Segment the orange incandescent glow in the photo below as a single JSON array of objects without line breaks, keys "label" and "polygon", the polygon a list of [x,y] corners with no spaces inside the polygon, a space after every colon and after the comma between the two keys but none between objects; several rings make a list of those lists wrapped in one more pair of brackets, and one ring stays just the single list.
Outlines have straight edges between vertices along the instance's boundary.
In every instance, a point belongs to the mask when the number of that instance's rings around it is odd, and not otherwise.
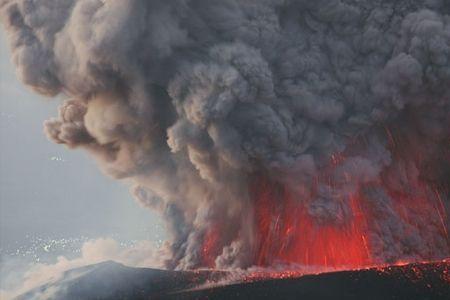
[{"label": "orange incandescent glow", "polygon": [[[343,267],[355,268],[371,264],[371,257],[366,235],[367,229],[367,223],[366,216],[363,212],[357,197],[350,199],[353,217],[351,221],[343,224],[319,224],[312,219],[305,206],[296,202],[284,188],[273,189],[269,182],[263,179],[258,184],[259,189],[254,191],[257,198],[256,215],[259,231],[259,249],[256,260],[258,265],[265,266],[278,262],[283,263],[294,263],[308,266]],[[278,201],[274,201],[275,197],[283,201],[285,205],[277,205]]]},{"label": "orange incandescent glow", "polygon": [[[283,186],[262,177],[255,181],[254,187],[251,191],[255,198],[255,223],[258,233],[258,247],[256,251],[255,264],[259,266],[268,266],[280,264],[295,264],[314,267],[324,270],[329,269],[355,269],[378,265],[383,262],[374,257],[369,234],[378,226],[376,218],[367,205],[367,200],[357,192],[344,201],[348,201],[350,212],[344,220],[332,222],[321,222],[314,218],[308,211],[308,201],[300,201]],[[436,196],[431,193],[427,193],[428,187],[414,187],[418,195],[413,195],[406,193],[390,193],[397,216],[405,226],[404,237],[418,235],[423,236],[438,235],[447,240],[447,244],[441,246],[450,250],[446,225],[446,215],[438,191]],[[436,228],[436,232],[431,232],[418,222],[418,215],[432,224],[431,228]],[[428,199],[425,195],[431,195]]]},{"label": "orange incandescent glow", "polygon": [[[443,200],[449,196],[449,184],[440,179],[439,168],[428,167],[422,175],[418,170],[419,166],[426,166],[430,149],[419,145],[416,139],[386,126],[385,130],[393,162],[381,172],[378,178],[365,182],[359,180],[350,167],[340,169],[342,173],[335,172],[347,162],[347,158],[352,156],[352,148],[366,147],[365,141],[354,141],[347,151],[331,155],[329,163],[320,170],[310,185],[310,193],[301,196],[286,185],[267,174],[252,174],[249,178],[249,192],[252,210],[242,216],[251,220],[254,237],[243,251],[251,251],[251,266],[267,267],[276,266],[303,267],[324,271],[331,269],[355,269],[392,264],[440,259],[450,256],[450,245],[447,221],[448,204]],[[223,233],[227,231],[227,226],[212,225],[208,228],[203,237],[202,252],[202,263],[204,267],[215,267],[215,261],[229,241],[223,240]],[[334,192],[332,199],[321,203],[316,202],[324,185]],[[443,164],[450,165],[450,149],[449,152],[437,155],[443,158]],[[352,188],[341,192],[339,184],[349,184]],[[370,191],[380,192],[371,195]],[[341,177],[336,180],[336,173]]]},{"label": "orange incandescent glow", "polygon": [[220,241],[219,228],[216,226],[212,226],[207,232],[204,237],[202,248],[202,255],[203,265],[207,267],[212,268],[215,266],[215,259],[218,254],[219,249],[218,245],[219,239]]},{"label": "orange incandescent glow", "polygon": [[[382,171],[379,178],[364,186],[351,173],[343,172],[339,181],[354,184],[354,189],[349,193],[343,193],[334,200],[345,209],[344,215],[339,218],[339,206],[333,219],[324,221],[310,213],[309,209],[318,188],[318,181],[326,184],[339,195],[339,188],[333,181],[334,171],[345,163],[347,157],[352,156],[352,150],[367,147],[365,139],[353,141],[346,151],[331,155],[328,166],[321,170],[315,182],[311,183],[312,196],[301,198],[282,184],[269,176],[259,175],[250,183],[250,193],[254,200],[254,215],[258,241],[255,257],[255,264],[259,266],[270,266],[278,264],[295,264],[322,268],[347,269],[361,268],[387,263],[394,263],[403,257],[388,258],[384,261],[383,250],[393,247],[401,253],[406,253],[404,260],[415,260],[408,254],[414,251],[420,252],[421,259],[439,259],[450,255],[450,246],[447,223],[446,209],[443,199],[449,192],[447,183],[429,178],[441,178],[442,175],[425,177],[418,175],[417,166],[426,166],[430,149],[419,144],[418,139],[393,128],[386,127],[388,147],[394,162]],[[384,235],[387,228],[396,228],[389,243],[384,245],[381,237],[373,245],[372,234]],[[364,192],[365,188],[377,189],[384,192],[389,200],[370,199]],[[435,245],[433,249],[426,252],[417,247],[411,252],[409,241],[418,241],[427,245]],[[448,152],[435,154],[444,159],[443,164],[450,164],[450,146]],[[429,175],[440,169],[429,167],[425,173]],[[396,237],[400,242],[394,246]]]},{"label": "orange incandescent glow", "polygon": [[[286,187],[279,183],[275,183],[262,176],[253,182],[250,188],[250,192],[254,200],[254,228],[256,236],[256,246],[252,265],[264,267],[280,265],[297,265],[305,267],[311,267],[317,271],[324,271],[334,269],[356,269],[384,265],[384,261],[376,258],[371,247],[370,233],[379,226],[376,219],[367,203],[369,201],[357,192],[345,199],[340,199],[347,204],[350,210],[342,220],[326,221],[321,222],[314,218],[308,210],[308,200],[298,199]],[[438,191],[427,193],[429,188],[425,186],[414,187],[417,194],[388,191],[393,200],[393,208],[397,219],[406,225],[402,235],[406,238],[417,235],[424,236],[440,235],[447,240],[447,244],[441,246],[449,248],[445,209]],[[212,224],[204,234],[201,252],[203,267],[214,268],[216,259],[222,252],[223,248],[221,230],[227,230],[218,224]],[[418,222],[419,214],[423,220],[428,220],[432,227],[425,227]],[[390,264],[411,263],[406,257],[405,261],[389,261]],[[436,232],[430,232],[429,228],[435,228]],[[424,195],[430,195],[429,199]]]}]

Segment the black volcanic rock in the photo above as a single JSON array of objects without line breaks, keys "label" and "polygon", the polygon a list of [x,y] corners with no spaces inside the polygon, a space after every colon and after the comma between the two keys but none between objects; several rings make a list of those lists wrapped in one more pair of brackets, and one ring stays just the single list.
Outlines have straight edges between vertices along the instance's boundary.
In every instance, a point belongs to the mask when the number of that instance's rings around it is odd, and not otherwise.
[{"label": "black volcanic rock", "polygon": [[61,279],[44,285],[21,296],[18,299],[149,299],[333,299],[370,299],[441,300],[450,299],[450,262],[425,263],[360,270],[318,274],[286,279],[257,279],[243,278],[243,282],[207,288],[196,288],[209,281],[217,281],[221,278],[226,277],[227,273],[211,271],[183,272],[158,270],[143,268],[130,268],[114,262],[103,263],[67,271]]},{"label": "black volcanic rock", "polygon": [[450,299],[450,262],[417,264],[352,271],[347,271],[304,276],[297,278],[257,281],[245,284],[236,284],[204,290],[192,291],[184,291],[164,299],[298,299],[369,300],[386,300],[390,299],[419,300],[441,300]]}]

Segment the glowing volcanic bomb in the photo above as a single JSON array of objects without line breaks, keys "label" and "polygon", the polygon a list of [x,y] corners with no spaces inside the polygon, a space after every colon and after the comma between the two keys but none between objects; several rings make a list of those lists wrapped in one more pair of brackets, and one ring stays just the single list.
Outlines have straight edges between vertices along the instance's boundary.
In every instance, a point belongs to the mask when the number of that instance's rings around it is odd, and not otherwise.
[{"label": "glowing volcanic bomb", "polygon": [[68,97],[60,107],[58,117],[45,121],[45,131],[50,140],[71,148],[82,148],[91,153],[106,174],[130,184],[132,193],[142,205],[158,212],[166,222],[169,239],[157,252],[157,266],[179,270],[205,268],[238,269],[250,267],[340,269],[409,261],[425,261],[450,257],[447,216],[450,209],[450,1],[393,0],[260,0],[134,0],[112,1],[90,0],[2,0],[0,4],[2,22],[7,32],[18,75],[25,84],[44,95]]}]

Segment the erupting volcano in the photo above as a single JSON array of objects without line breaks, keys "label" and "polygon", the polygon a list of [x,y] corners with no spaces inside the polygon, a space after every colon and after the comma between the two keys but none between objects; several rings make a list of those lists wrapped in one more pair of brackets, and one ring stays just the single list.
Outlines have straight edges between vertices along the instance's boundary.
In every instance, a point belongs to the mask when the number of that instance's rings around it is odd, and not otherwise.
[{"label": "erupting volcano", "polygon": [[68,98],[59,108],[59,116],[45,122],[45,132],[52,141],[73,148],[84,148],[94,157],[106,174],[131,185],[131,192],[142,205],[158,212],[166,222],[169,239],[156,253],[156,266],[176,270],[207,268],[226,269],[351,269],[404,262],[439,260],[450,256],[449,230],[450,188],[450,2],[438,0],[297,0],[128,0],[118,1],[96,0],[2,0],[0,4],[2,21],[7,31],[18,75],[23,82],[39,93],[50,96],[62,95]]}]

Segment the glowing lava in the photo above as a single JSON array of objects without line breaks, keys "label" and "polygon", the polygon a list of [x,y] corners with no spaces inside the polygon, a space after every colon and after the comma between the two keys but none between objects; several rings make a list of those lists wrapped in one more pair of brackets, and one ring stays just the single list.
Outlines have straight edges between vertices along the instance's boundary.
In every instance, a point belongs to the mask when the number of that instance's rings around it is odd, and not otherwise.
[{"label": "glowing lava", "polygon": [[[448,198],[450,188],[448,182],[436,179],[442,170],[430,164],[422,175],[418,170],[429,164],[426,158],[432,153],[433,147],[421,147],[414,138],[399,129],[384,127],[384,132],[393,161],[382,170],[377,177],[364,181],[356,177],[363,173],[354,172],[348,158],[355,157],[353,152],[360,153],[361,148],[367,147],[365,140],[354,140],[345,151],[333,154],[311,183],[309,196],[300,196],[288,186],[267,174],[253,174],[249,176],[249,189],[252,211],[243,217],[252,219],[255,240],[244,251],[252,251],[253,260],[248,266],[268,267],[285,266],[289,269],[296,265],[301,273],[308,268],[321,271],[352,269],[440,259],[450,256],[450,246],[446,213],[448,208],[444,199]],[[204,233],[202,248],[202,263],[204,267],[215,267],[215,260],[230,241],[223,241],[222,234],[227,229],[215,224]],[[318,204],[314,201],[321,200],[321,189],[329,189],[331,196]],[[443,159],[443,165],[450,165],[450,153],[436,154]]]},{"label": "glowing lava", "polygon": [[[271,182],[265,178],[258,178],[251,192],[255,197],[255,221],[258,232],[258,248],[256,252],[255,264],[259,266],[271,266],[279,264],[296,264],[305,267],[312,266],[322,268],[323,271],[331,269],[357,269],[382,264],[379,258],[374,258],[370,237],[370,232],[378,225],[376,219],[366,198],[357,193],[341,201],[348,201],[350,212],[343,222],[318,222],[308,211],[309,202],[297,199],[282,185]],[[405,236],[419,235],[423,236],[436,234],[446,237],[448,243],[442,247],[449,247],[446,226],[445,212],[441,206],[439,197],[427,198],[423,196],[427,193],[423,191],[417,196],[396,193],[392,193],[396,213],[407,229],[404,232]],[[439,224],[434,227],[438,232],[429,233],[416,222],[419,215]]]},{"label": "glowing lava", "polygon": [[[448,235],[446,209],[443,199],[448,193],[449,184],[436,179],[442,177],[433,175],[440,169],[429,167],[426,176],[419,175],[417,166],[424,166],[428,163],[425,159],[433,147],[423,147],[417,143],[418,139],[409,135],[398,128],[386,128],[386,136],[394,162],[385,168],[377,179],[364,183],[353,176],[351,167],[345,169],[336,180],[336,171],[346,163],[348,157],[354,157],[353,151],[367,147],[365,140],[354,140],[344,152],[331,155],[329,163],[320,171],[315,183],[311,183],[311,197],[305,199],[290,191],[288,187],[268,176],[256,175],[250,186],[250,193],[254,200],[254,215],[258,241],[255,253],[255,264],[259,266],[272,266],[278,264],[292,264],[339,269],[354,269],[388,263],[394,264],[401,260],[409,261],[441,259],[450,255],[450,244]],[[323,220],[311,213],[311,205],[318,197],[319,181],[322,186],[326,186],[338,196],[329,201],[334,205],[332,218]],[[339,185],[343,182],[354,186],[350,192],[340,192]],[[435,250],[422,250],[420,244],[435,245]],[[444,159],[442,163],[448,165],[450,156],[446,154],[436,154]],[[382,237],[386,234],[391,234],[387,243]],[[378,194],[371,195],[370,191],[378,191]],[[378,236],[377,241],[373,240],[373,236]],[[342,209],[342,216],[338,215]],[[393,248],[396,255],[392,255]]]},{"label": "glowing lava", "polygon": [[203,265],[209,268],[214,268],[215,264],[215,259],[220,249],[218,246],[219,246],[220,236],[219,228],[216,226],[214,226],[208,230],[204,236],[204,238],[202,248],[202,255]]},{"label": "glowing lava", "polygon": [[[254,191],[257,198],[256,215],[259,232],[259,248],[256,260],[257,265],[264,266],[271,265],[276,262],[301,264],[307,266],[340,267],[344,266],[354,268],[371,264],[370,251],[366,237],[367,225],[366,214],[361,210],[359,200],[356,196],[350,200],[353,217],[351,221],[343,224],[318,224],[309,214],[305,205],[295,201],[288,191],[280,187],[272,188],[270,183],[263,179],[258,183],[259,189]],[[274,201],[274,196],[279,198],[285,204],[280,206],[278,201]]]}]

